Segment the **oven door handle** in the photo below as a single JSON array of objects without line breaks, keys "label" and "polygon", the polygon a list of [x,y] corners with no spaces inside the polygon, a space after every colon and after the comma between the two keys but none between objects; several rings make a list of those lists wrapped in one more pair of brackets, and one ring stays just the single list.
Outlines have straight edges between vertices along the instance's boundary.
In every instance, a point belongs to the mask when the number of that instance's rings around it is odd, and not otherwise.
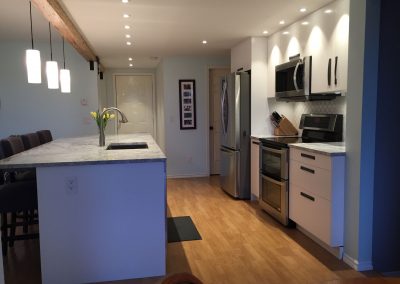
[{"label": "oven door handle", "polygon": [[262,178],[271,182],[272,183],[276,184],[280,186],[284,185],[286,181],[281,182],[267,176],[263,174],[260,174]]},{"label": "oven door handle", "polygon": [[263,146],[261,146],[261,149],[267,151],[275,153],[280,154],[284,153],[287,149],[286,148],[284,149],[279,150]]}]

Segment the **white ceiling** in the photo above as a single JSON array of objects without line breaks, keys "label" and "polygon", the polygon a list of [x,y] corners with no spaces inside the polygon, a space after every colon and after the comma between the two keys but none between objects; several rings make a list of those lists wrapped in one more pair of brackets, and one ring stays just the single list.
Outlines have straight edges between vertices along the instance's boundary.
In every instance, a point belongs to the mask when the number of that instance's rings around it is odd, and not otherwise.
[{"label": "white ceiling", "polygon": [[[284,27],[278,23],[283,19],[288,25],[327,4],[333,0],[130,0],[128,4],[122,4],[120,0],[59,0],[70,15],[105,67],[116,68],[128,68],[128,57],[133,57],[134,67],[151,68],[156,66],[161,58],[166,56],[189,55],[214,55],[229,54],[229,49],[250,36],[263,36],[263,31],[268,30],[270,35]],[[0,14],[0,40],[25,39],[29,40],[29,0],[0,0],[1,5]],[[40,12],[33,8],[34,33],[36,38],[48,39],[48,27]],[[125,35],[128,31],[123,28],[127,24],[131,26],[130,32],[132,45],[127,47]],[[125,19],[121,16],[125,13],[131,14],[131,18]],[[306,13],[298,12],[301,7],[308,8]],[[202,40],[208,40],[208,45],[201,44]]]}]

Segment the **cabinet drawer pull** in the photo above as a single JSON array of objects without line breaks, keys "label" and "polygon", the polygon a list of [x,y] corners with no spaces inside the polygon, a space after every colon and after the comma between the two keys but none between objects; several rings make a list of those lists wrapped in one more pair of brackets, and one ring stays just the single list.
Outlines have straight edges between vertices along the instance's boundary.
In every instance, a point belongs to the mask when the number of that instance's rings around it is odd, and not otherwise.
[{"label": "cabinet drawer pull", "polygon": [[304,171],[308,172],[312,174],[315,174],[315,170],[307,168],[308,167],[301,166],[300,169]]},{"label": "cabinet drawer pull", "polygon": [[329,59],[328,64],[328,69],[327,74],[328,78],[327,79],[329,80],[327,80],[329,88],[331,85],[331,65],[332,61],[330,57]]},{"label": "cabinet drawer pull", "polygon": [[337,74],[338,60],[338,56],[336,56],[335,59],[334,75],[335,76],[334,79],[334,83],[336,87],[337,84]]},{"label": "cabinet drawer pull", "polygon": [[253,144],[258,145],[261,143],[259,142],[252,141]]},{"label": "cabinet drawer pull", "polygon": [[314,197],[307,194],[303,192],[300,192],[300,195],[314,202],[315,200],[315,198]]},{"label": "cabinet drawer pull", "polygon": [[310,159],[315,160],[316,157],[315,156],[302,153],[301,152],[301,157],[307,158]]}]

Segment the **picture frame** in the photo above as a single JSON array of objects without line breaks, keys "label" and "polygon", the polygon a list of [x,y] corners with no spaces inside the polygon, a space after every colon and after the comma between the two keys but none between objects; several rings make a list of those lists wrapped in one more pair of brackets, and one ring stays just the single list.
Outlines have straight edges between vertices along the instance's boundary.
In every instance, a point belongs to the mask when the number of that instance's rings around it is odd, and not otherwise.
[{"label": "picture frame", "polygon": [[196,129],[196,103],[195,79],[180,79],[179,82],[179,95],[180,117],[180,129],[185,130]]}]

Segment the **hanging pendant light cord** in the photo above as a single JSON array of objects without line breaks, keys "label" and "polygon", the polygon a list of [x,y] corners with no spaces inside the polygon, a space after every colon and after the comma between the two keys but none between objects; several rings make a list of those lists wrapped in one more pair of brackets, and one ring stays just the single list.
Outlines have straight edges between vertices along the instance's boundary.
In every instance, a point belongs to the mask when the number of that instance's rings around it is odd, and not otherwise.
[{"label": "hanging pendant light cord", "polygon": [[31,33],[31,43],[32,49],[34,49],[33,34],[33,29],[32,20],[32,16],[31,1],[29,1],[30,13],[30,25],[31,31],[30,29]]},{"label": "hanging pendant light cord", "polygon": [[50,42],[50,47],[51,51],[50,49],[51,53],[51,61],[53,61],[52,56],[52,43],[51,30],[51,26],[49,21],[49,28]]},{"label": "hanging pendant light cord", "polygon": [[65,68],[65,55],[64,42],[64,36],[63,39],[63,60],[64,70]]}]

